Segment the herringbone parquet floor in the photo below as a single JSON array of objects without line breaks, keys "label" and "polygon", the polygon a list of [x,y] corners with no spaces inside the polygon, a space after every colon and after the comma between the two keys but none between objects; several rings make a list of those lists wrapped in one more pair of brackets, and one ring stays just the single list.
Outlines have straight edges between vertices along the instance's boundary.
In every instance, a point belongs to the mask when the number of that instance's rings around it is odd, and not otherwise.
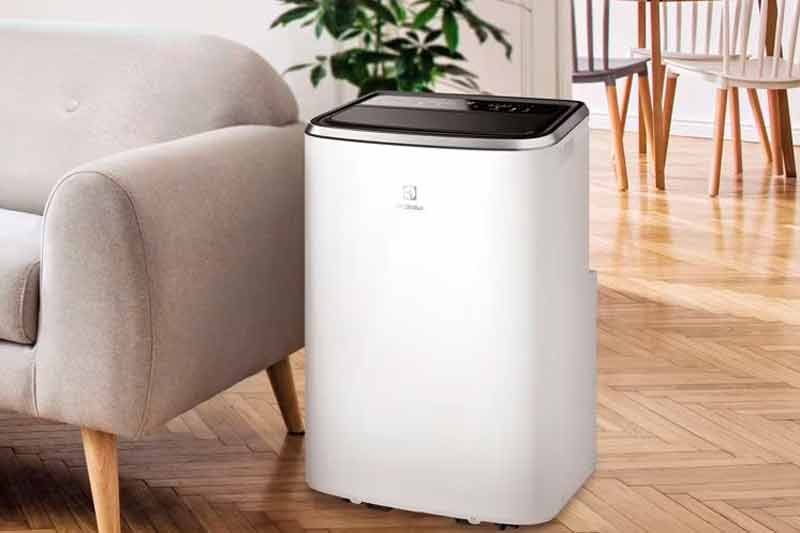
[{"label": "herringbone parquet floor", "polygon": [[[593,136],[592,193],[592,262],[600,273],[598,425],[599,462],[597,472],[554,523],[530,529],[543,532],[800,532],[800,233],[795,185],[768,177],[757,145],[745,146],[746,169],[744,181],[723,180],[723,197],[712,201],[704,195],[710,142],[675,138],[670,147],[668,194],[654,192],[642,173],[637,180],[635,155],[630,158],[633,192],[617,194],[609,160],[608,136],[599,132]],[[471,528],[448,519],[405,512],[372,510],[309,491],[303,480],[303,439],[287,437],[265,377],[260,375],[211,400],[144,441],[121,443],[123,517],[126,531],[396,533],[410,531],[446,532]],[[95,531],[78,429],[0,412],[0,531]],[[293,356],[301,391],[302,355]]]}]

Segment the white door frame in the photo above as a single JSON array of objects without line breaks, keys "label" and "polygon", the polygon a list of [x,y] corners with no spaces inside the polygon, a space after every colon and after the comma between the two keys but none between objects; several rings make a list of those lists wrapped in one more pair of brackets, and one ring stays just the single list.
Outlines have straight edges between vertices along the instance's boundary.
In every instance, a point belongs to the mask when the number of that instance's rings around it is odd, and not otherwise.
[{"label": "white door frame", "polygon": [[572,93],[572,64],[571,13],[569,1],[561,0],[517,0],[513,2],[524,5],[529,16],[522,33],[526,37],[521,47],[524,54],[522,64],[526,71],[524,77],[526,81],[525,94],[531,96],[562,98],[570,98]]}]

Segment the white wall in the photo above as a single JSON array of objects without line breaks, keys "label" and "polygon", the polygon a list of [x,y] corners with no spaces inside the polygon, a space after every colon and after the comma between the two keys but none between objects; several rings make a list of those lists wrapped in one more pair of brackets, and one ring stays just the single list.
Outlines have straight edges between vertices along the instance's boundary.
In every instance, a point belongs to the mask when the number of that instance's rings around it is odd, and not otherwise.
[{"label": "white wall", "polygon": [[[714,87],[710,84],[684,76],[679,80],[672,129],[673,134],[706,137],[711,137],[714,112]],[[636,44],[636,34],[637,20],[635,2],[618,1],[611,0],[611,57],[628,57],[628,52],[631,46]],[[605,128],[609,127],[605,89],[602,84],[573,85],[573,95],[576,99],[586,101],[591,110],[593,127]],[[745,139],[754,141],[758,139],[746,95],[742,93],[741,100],[743,135]],[[799,140],[800,130],[800,91],[790,91],[790,103],[795,140]],[[637,106],[633,103],[627,125],[628,130],[634,130],[638,127]],[[576,15],[579,30],[585,29],[585,12],[581,9],[583,2],[576,2],[578,9]],[[689,7],[684,10],[684,39],[688,39],[690,34]],[[585,56],[585,35],[579,31],[578,39],[580,55]],[[763,113],[768,116],[766,96],[762,91],[761,96]],[[600,33],[598,24],[595,31],[596,43],[595,51],[600,49]],[[619,82],[619,88],[621,96],[622,82]],[[718,28],[719,24],[715,22],[713,27]],[[634,91],[633,98],[635,103],[636,92]],[[675,20],[673,14],[671,20]]]},{"label": "white wall", "polygon": [[[308,31],[301,31],[296,28],[269,30],[269,26],[276,16],[285,9],[282,5],[272,0],[84,0],[0,0],[0,18],[34,18],[128,24],[139,24],[216,34],[241,42],[258,51],[280,71],[293,64],[304,62],[318,53],[327,53],[332,47],[331,43],[316,41]],[[336,92],[331,82],[325,83],[317,90],[312,89],[305,73],[291,74],[287,78],[300,103],[302,117],[308,118],[333,106],[336,102]]]}]

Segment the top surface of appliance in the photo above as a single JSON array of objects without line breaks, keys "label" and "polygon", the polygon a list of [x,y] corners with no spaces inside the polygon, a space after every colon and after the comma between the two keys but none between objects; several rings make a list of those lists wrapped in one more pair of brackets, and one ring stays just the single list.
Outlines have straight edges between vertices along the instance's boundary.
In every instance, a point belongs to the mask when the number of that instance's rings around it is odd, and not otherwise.
[{"label": "top surface of appliance", "polygon": [[308,135],[344,140],[381,143],[475,149],[518,150],[538,149],[556,144],[588,116],[588,108],[581,102],[562,100],[471,95],[390,92],[381,92],[368,95],[313,119],[307,129]]}]

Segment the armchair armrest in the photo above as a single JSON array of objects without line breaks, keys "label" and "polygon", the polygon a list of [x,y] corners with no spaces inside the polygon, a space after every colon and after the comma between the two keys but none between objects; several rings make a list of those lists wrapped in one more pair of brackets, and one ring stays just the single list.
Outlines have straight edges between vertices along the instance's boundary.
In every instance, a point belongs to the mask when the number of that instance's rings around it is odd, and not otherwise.
[{"label": "armchair armrest", "polygon": [[38,415],[126,436],[139,436],[249,376],[277,362],[303,345],[304,204],[302,124],[283,127],[247,126],[229,128],[127,152],[85,165],[63,178],[52,191],[45,213],[43,239],[40,330],[36,349],[35,392]]}]

